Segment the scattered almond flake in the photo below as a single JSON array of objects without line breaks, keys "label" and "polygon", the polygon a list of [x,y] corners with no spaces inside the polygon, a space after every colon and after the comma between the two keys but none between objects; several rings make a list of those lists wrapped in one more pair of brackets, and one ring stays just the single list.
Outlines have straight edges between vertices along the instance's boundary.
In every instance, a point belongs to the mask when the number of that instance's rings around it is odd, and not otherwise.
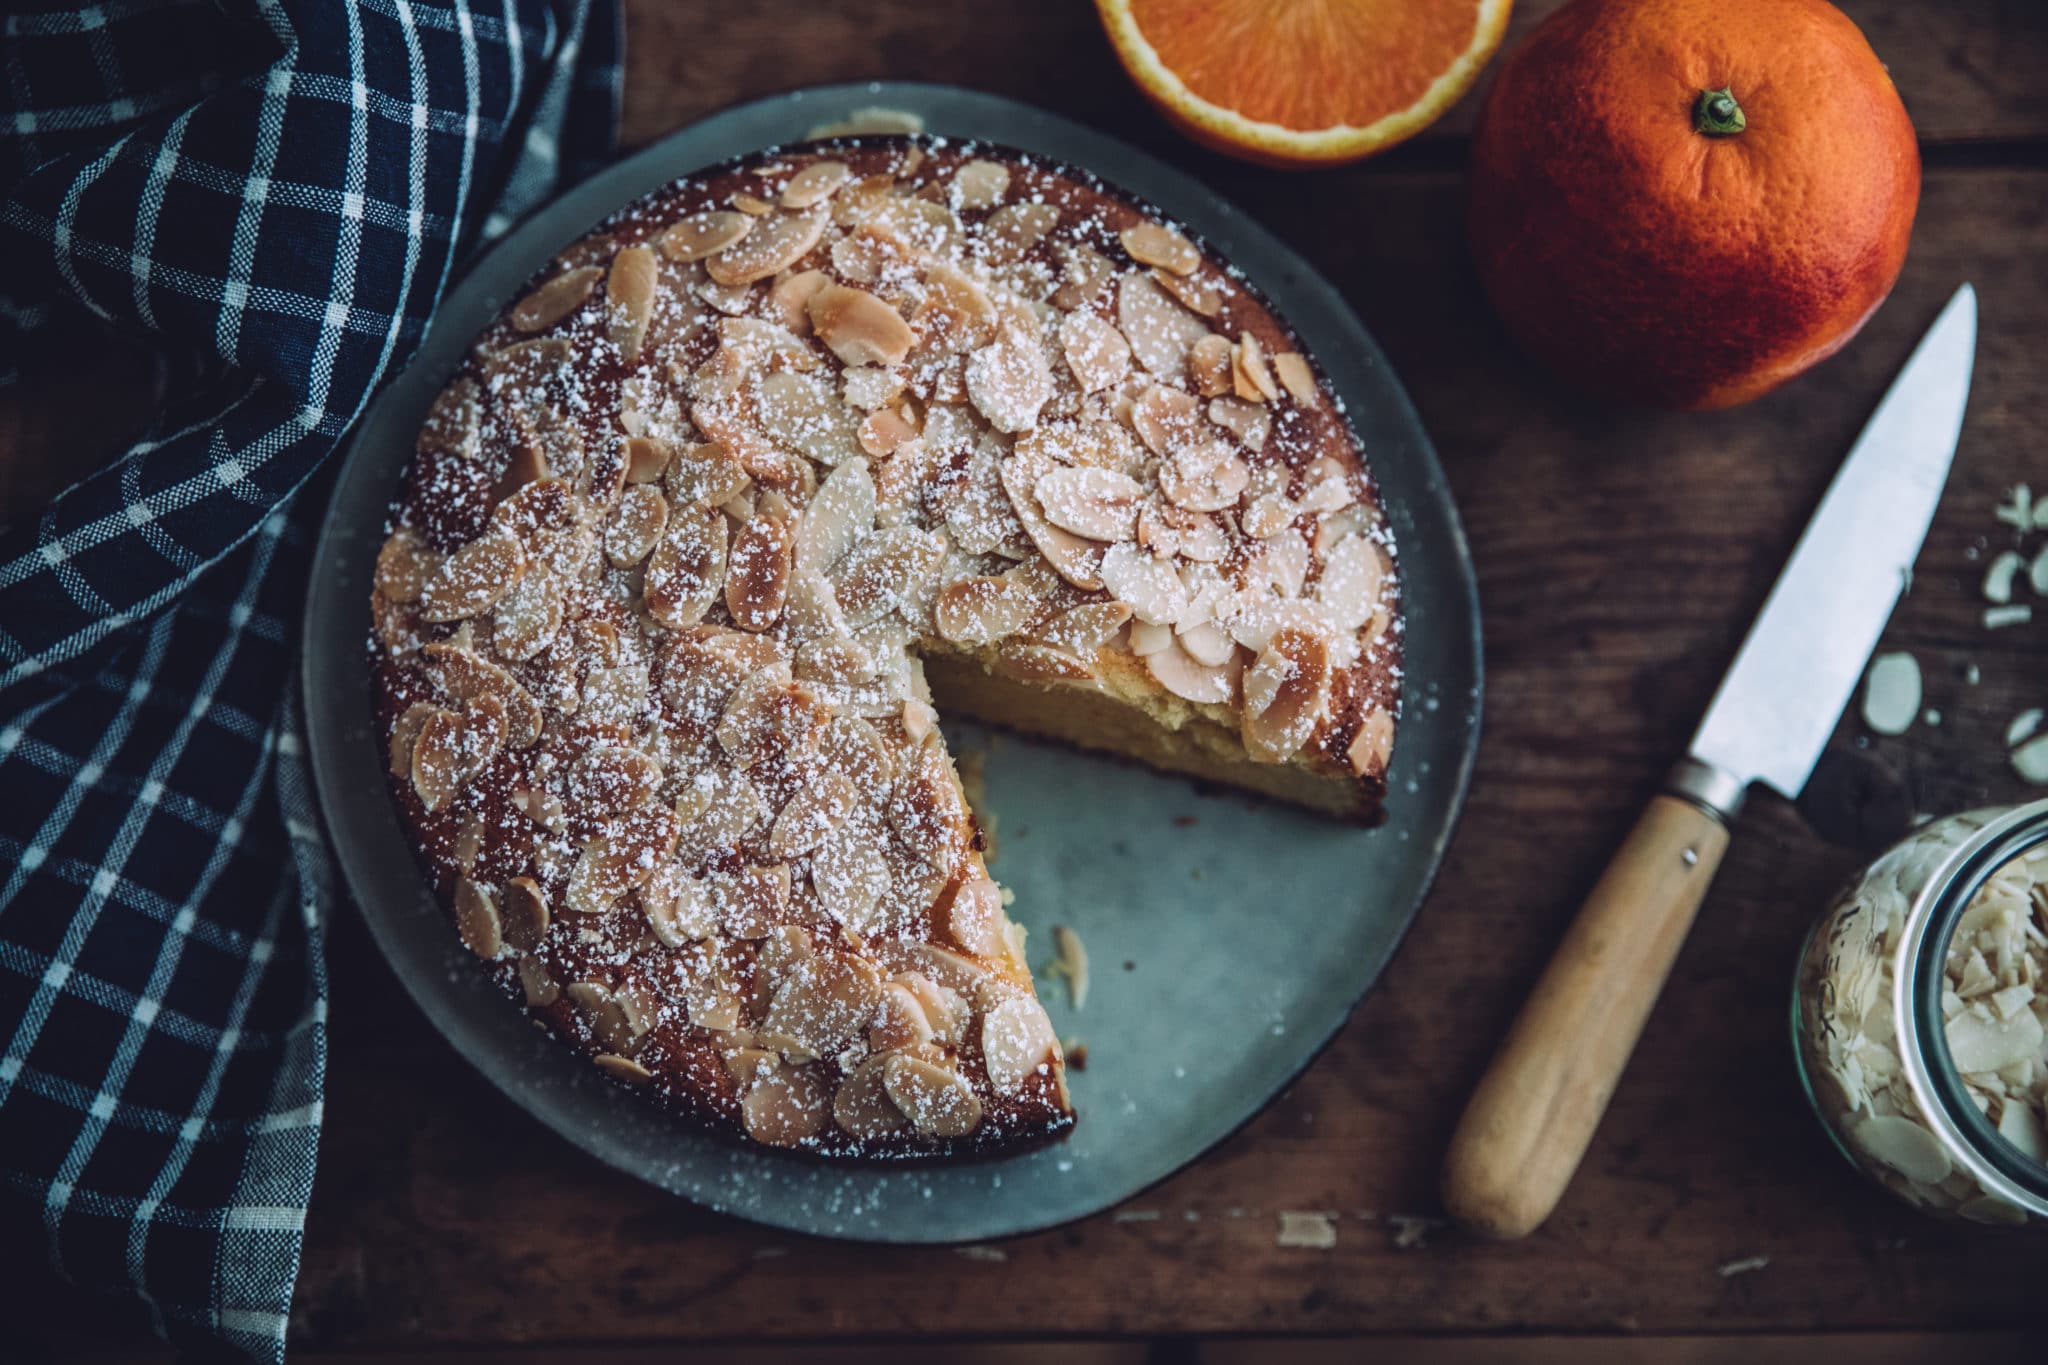
[{"label": "scattered almond flake", "polygon": [[1112,1216],[1113,1223],[1147,1223],[1160,1221],[1162,1215],[1160,1211],[1155,1209],[1123,1209],[1115,1212]]},{"label": "scattered almond flake", "polygon": [[2005,741],[2008,748],[2017,747],[2035,734],[2048,712],[2039,707],[2026,709],[2015,716],[2009,724],[2005,736]]},{"label": "scattered almond flake", "polygon": [[1990,603],[2001,605],[2011,602],[2014,577],[2028,562],[2018,551],[2007,550],[1994,557],[1987,569],[1982,582],[1982,596]]},{"label": "scattered almond flake", "polygon": [[1916,658],[1908,652],[1893,652],[1878,655],[1872,660],[1866,680],[1862,710],[1863,718],[1870,729],[1881,735],[1899,735],[1909,729],[1920,709],[1922,690],[1921,670]]},{"label": "scattered almond flake", "polygon": [[1278,1213],[1279,1227],[1275,1243],[1278,1247],[1320,1250],[1331,1250],[1337,1245],[1336,1214],[1330,1211],[1305,1211],[1283,1210]]},{"label": "scattered almond flake", "polygon": [[1003,1263],[1009,1260],[1007,1252],[997,1247],[979,1244],[971,1244],[954,1247],[954,1254],[960,1258],[972,1261],[991,1263]]},{"label": "scattered almond flake", "polygon": [[1055,924],[1051,930],[1057,956],[1044,970],[1043,975],[1066,981],[1073,1008],[1077,1010],[1085,1007],[1089,986],[1089,963],[1086,949],[1077,931],[1066,925]]},{"label": "scattered almond flake", "polygon": [[[2028,577],[2030,586],[2037,595],[2048,595],[2048,546],[2045,546],[2035,554],[2028,567]],[[2043,503],[2044,508],[2048,508],[2048,503]]]},{"label": "scattered almond flake", "polygon": [[1725,1279],[1761,1270],[1768,1267],[1771,1259],[1763,1254],[1726,1261],[1717,1267],[1717,1274]]},{"label": "scattered almond flake", "polygon": [[1980,685],[1982,676],[1981,668],[1973,661],[1965,665],[1963,676],[1966,685],[1973,686]]},{"label": "scattered almond flake", "polygon": [[2048,735],[2027,741],[2016,748],[2011,755],[2011,764],[2015,772],[2026,781],[2037,785],[2048,784]]},{"label": "scattered almond flake", "polygon": [[1415,1215],[1389,1214],[1387,1220],[1394,1230],[1393,1244],[1397,1250],[1426,1249],[1429,1236],[1433,1231],[1448,1225],[1447,1219]]},{"label": "scattered almond flake", "polygon": [[2032,617],[2032,606],[2027,604],[2016,604],[2008,606],[1997,606],[1986,608],[1983,614],[1983,623],[1986,629],[1998,629],[2030,622]]},{"label": "scattered almond flake", "polygon": [[1922,714],[1922,722],[1931,727],[1938,727],[1942,722],[1942,712],[1934,708],[1928,708]]},{"label": "scattered almond flake", "polygon": [[2000,522],[2023,531],[2033,527],[2033,503],[2030,487],[2024,482],[2009,489],[1994,513]]}]

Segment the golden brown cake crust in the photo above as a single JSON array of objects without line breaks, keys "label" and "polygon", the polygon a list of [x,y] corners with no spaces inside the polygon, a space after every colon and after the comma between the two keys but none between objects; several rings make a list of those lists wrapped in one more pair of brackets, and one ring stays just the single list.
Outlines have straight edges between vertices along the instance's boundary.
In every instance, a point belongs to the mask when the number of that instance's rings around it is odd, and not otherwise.
[{"label": "golden brown cake crust", "polygon": [[539,1020],[615,1076],[716,1128],[828,1156],[947,1155],[1027,1146],[1070,1127],[1062,1062],[939,735],[914,651],[936,650],[1036,687],[1081,689],[1187,733],[1238,738],[1247,756],[1335,793],[1309,804],[1377,817],[1399,695],[1399,614],[1390,536],[1348,423],[1290,333],[1241,279],[1155,215],[1079,172],[985,147],[867,137],[761,154],[656,191],[563,252],[486,332],[427,420],[378,568],[372,653],[395,802],[464,940]]}]

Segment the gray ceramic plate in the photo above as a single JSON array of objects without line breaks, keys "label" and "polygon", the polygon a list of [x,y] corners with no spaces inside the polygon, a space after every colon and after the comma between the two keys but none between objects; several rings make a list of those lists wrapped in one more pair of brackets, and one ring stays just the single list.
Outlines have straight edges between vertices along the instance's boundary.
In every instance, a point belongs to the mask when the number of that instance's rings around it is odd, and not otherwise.
[{"label": "gray ceramic plate", "polygon": [[[1180,1168],[1250,1119],[1310,1062],[1383,969],[1428,889],[1462,801],[1478,738],[1481,656],[1474,579],[1460,525],[1428,439],[1381,353],[1333,290],[1291,252],[1196,181],[1094,131],[1008,100],[944,87],[890,84],[815,89],[756,102],[712,117],[602,173],[534,216],[453,289],[416,361],[371,406],[342,470],[309,590],[304,668],[309,726],[322,806],[351,888],[393,969],[448,1040],[514,1100],[578,1146],[621,1169],[717,1210],[798,1232],[895,1242],[977,1241],[1057,1225],[1118,1203]],[[607,214],[682,173],[802,136],[813,127],[875,105],[922,114],[931,133],[988,140],[1094,170],[1199,231],[1273,299],[1322,363],[1353,418],[1392,512],[1404,578],[1408,691],[1392,772],[1391,822],[1370,833],[1232,796],[1198,795],[1188,783],[1054,748],[948,726],[956,750],[983,748],[1001,845],[997,869],[1040,956],[1056,921],[1078,928],[1096,966],[1086,1011],[1072,1011],[1058,988],[1046,992],[1058,1032],[1090,1043],[1088,1069],[1071,1077],[1080,1123],[1067,1142],[1022,1156],[966,1165],[851,1168],[741,1147],[685,1129],[538,1034],[468,959],[429,893],[387,799],[363,656],[373,560],[417,423],[470,342],[540,264]]]}]

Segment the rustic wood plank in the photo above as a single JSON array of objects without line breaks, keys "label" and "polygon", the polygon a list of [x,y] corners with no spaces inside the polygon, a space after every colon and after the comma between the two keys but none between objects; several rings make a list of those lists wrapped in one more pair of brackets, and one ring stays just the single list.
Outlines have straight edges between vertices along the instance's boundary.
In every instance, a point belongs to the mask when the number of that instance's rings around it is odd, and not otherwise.
[{"label": "rustic wood plank", "polygon": [[[958,11],[923,0],[871,0],[859,5],[819,5],[813,0],[756,0],[736,6],[682,5],[669,0],[626,0],[629,40],[624,134],[629,145],[639,145],[722,106],[799,86],[867,79],[910,79],[957,84],[1043,103],[1152,147],[1174,140],[1123,77],[1087,0],[977,0],[971,23],[957,22]],[[2048,136],[2048,86],[2039,77],[2048,59],[2048,9],[2014,0],[1840,0],[1893,71],[1924,140],[1965,142]],[[1482,96],[1476,91],[1421,137],[1439,143],[1469,132]],[[1504,50],[1566,0],[1519,0]]]},{"label": "rustic wood plank", "polygon": [[[1875,1195],[1831,1152],[1796,1089],[1783,1030],[1793,957],[1812,916],[1858,855],[1823,843],[1781,800],[1758,797],[1577,1183],[1546,1230],[1520,1245],[1478,1245],[1436,1229],[1406,1248],[1397,1216],[1433,1216],[1438,1160],[1456,1112],[1523,992],[1660,769],[1679,749],[1724,662],[1868,409],[1951,289],[1973,277],[1986,300],[1977,387],[1954,479],[1889,642],[1921,651],[1944,723],[1875,747],[1929,811],[2020,795],[1996,742],[2007,716],[2038,697],[2048,624],[1989,635],[1976,623],[1975,566],[2001,488],[2033,474],[2048,439],[2048,269],[2038,251],[2048,172],[1935,172],[1904,281],[1861,339],[1813,375],[1748,408],[1703,417],[1619,410],[1559,392],[1510,349],[1479,298],[1459,241],[1460,178],[1449,171],[1332,178],[1324,199],[1358,209],[1306,219],[1260,194],[1283,181],[1248,169],[1221,176],[1220,189],[1274,221],[1345,292],[1391,354],[1441,448],[1473,540],[1485,603],[1491,695],[1478,779],[1439,887],[1382,986],[1290,1094],[1220,1150],[1121,1211],[968,1258],[950,1250],[855,1247],[792,1238],[708,1214],[607,1171],[543,1131],[459,1062],[391,982],[353,914],[336,923],[330,1114],[295,1320],[303,1347],[1030,1334],[1057,1325],[1072,1334],[1794,1330],[2041,1325],[2048,1244],[1933,1225]],[[1335,1210],[1338,1242],[1329,1252],[1277,1248],[1279,1210]],[[1720,1265],[1768,1255],[1766,1270],[1723,1278]]]}]

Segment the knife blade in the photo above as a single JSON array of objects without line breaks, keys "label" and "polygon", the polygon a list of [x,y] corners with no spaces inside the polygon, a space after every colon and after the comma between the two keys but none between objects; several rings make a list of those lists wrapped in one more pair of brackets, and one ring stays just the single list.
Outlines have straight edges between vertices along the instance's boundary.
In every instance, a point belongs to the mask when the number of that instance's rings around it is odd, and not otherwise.
[{"label": "knife blade", "polygon": [[1580,1163],[1729,842],[1729,822],[1757,781],[1793,797],[1804,786],[1902,591],[1934,513],[1960,434],[1975,349],[1976,298],[1968,284],[1958,290],[1908,360],[1851,449],[1723,680],[1687,754],[1674,768],[1592,890],[1468,1103],[1446,1156],[1442,1193],[1449,1212],[1479,1232],[1505,1238],[1524,1236],[1549,1216]]},{"label": "knife blade", "polygon": [[[1977,324],[1976,293],[1967,283],[1958,289],[1916,348],[1857,439],[1794,550],[1715,695],[1689,749],[1689,757],[1725,776],[1701,797],[1729,816],[1740,803],[1740,788],[1759,781],[1790,798],[1800,795],[1906,584],[1945,484],[1960,433],[1972,374]],[[1734,789],[1733,806],[1712,799],[1716,793]]]}]

